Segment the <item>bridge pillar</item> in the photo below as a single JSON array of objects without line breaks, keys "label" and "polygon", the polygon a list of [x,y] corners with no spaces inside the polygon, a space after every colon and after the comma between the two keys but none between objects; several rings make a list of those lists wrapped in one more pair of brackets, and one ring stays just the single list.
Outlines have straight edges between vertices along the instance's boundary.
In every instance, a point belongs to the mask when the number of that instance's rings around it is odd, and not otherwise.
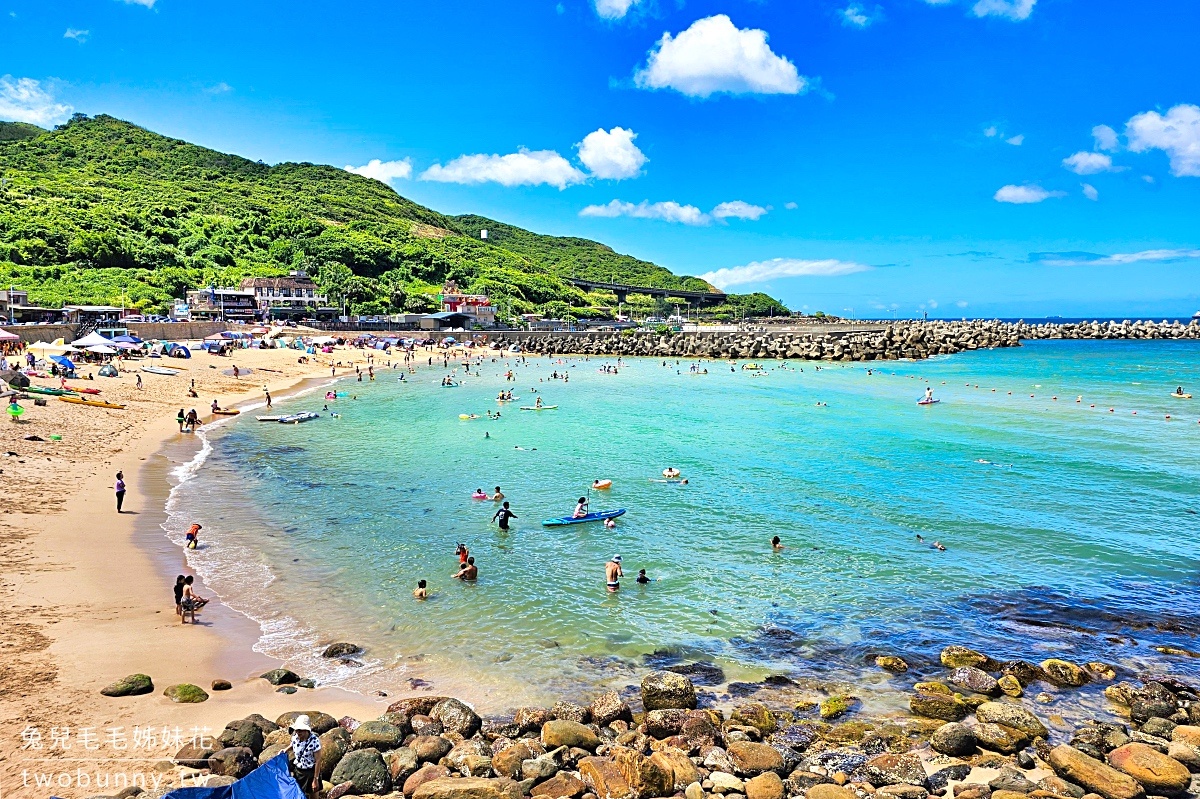
[{"label": "bridge pillar", "polygon": [[627,302],[628,292],[623,290],[616,290],[614,292],[617,299],[619,303],[623,303]]}]

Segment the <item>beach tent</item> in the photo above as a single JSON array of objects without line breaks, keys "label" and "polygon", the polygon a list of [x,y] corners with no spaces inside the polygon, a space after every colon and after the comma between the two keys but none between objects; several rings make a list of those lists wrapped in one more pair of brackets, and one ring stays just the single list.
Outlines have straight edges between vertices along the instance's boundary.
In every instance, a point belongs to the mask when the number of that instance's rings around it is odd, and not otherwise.
[{"label": "beach tent", "polygon": [[0,341],[12,341],[19,340],[20,337],[6,330],[0,329]]},{"label": "beach tent", "polygon": [[78,347],[84,347],[100,345],[112,346],[114,342],[96,332],[92,332],[80,339],[72,342],[72,345]]},{"label": "beach tent", "polygon": [[110,344],[98,346],[109,346],[121,350],[135,350],[140,349],[140,345],[117,340],[113,340]]},{"label": "beach tent", "polygon": [[112,347],[105,345],[95,345],[84,348],[89,352],[97,354],[114,354],[118,352],[118,350]]},{"label": "beach tent", "polygon": [[179,788],[164,795],[163,799],[305,799],[305,795],[289,772],[287,755],[286,751],[275,756],[243,778],[229,785],[209,788],[193,787]]},{"label": "beach tent", "polygon": [[321,345],[334,344],[338,341],[335,337],[329,336],[319,336],[313,338],[311,341],[312,344],[320,346]]},{"label": "beach tent", "polygon": [[139,344],[143,343],[141,339],[135,336],[128,334],[113,337],[114,342],[133,344]]},{"label": "beach tent", "polygon": [[162,347],[163,352],[170,357],[181,358],[190,358],[191,354],[189,348],[183,345],[174,343],[165,343]]},{"label": "beach tent", "polygon": [[28,377],[19,371],[14,370],[4,372],[0,372],[0,380],[16,388],[25,388],[30,385],[30,381]]}]

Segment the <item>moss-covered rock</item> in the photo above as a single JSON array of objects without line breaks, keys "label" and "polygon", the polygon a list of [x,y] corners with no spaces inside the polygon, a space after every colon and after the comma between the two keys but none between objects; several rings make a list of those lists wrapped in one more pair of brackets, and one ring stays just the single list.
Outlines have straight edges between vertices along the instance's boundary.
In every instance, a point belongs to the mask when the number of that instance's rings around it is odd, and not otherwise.
[{"label": "moss-covered rock", "polygon": [[206,701],[210,695],[196,685],[186,684],[178,684],[167,687],[163,692],[166,697],[177,703],[198,703]]},{"label": "moss-covered rock", "polygon": [[127,676],[110,684],[101,690],[101,694],[110,697],[118,697],[147,694],[153,692],[154,688],[151,678],[147,675],[139,673]]},{"label": "moss-covered rock", "polygon": [[830,720],[838,718],[845,715],[853,710],[858,706],[859,702],[856,698],[850,696],[840,695],[836,695],[827,698],[822,701],[819,706],[819,713],[822,719]]}]

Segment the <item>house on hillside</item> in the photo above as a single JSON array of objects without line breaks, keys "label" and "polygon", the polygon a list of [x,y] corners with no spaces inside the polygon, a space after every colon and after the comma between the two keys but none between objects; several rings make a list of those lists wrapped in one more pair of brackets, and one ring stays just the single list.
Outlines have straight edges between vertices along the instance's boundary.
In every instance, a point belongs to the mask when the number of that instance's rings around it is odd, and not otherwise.
[{"label": "house on hillside", "polygon": [[8,323],[45,323],[58,321],[61,317],[61,310],[28,305],[28,293],[22,290],[10,289],[0,290],[0,321]]},{"label": "house on hillside", "polygon": [[463,326],[494,327],[496,319],[496,307],[492,305],[489,297],[485,295],[476,295],[463,293],[459,291],[454,281],[447,281],[439,298],[444,313],[451,314],[463,314],[470,317],[470,324]]},{"label": "house on hillside", "polygon": [[254,293],[233,288],[211,288],[187,291],[187,301],[191,320],[219,320],[253,322],[258,318],[258,308]]},{"label": "house on hillside", "polygon": [[298,318],[331,319],[337,315],[337,309],[329,306],[329,298],[321,292],[314,280],[302,271],[294,271],[285,277],[264,277],[246,278],[241,283],[240,288],[253,294],[262,319],[294,319]]}]

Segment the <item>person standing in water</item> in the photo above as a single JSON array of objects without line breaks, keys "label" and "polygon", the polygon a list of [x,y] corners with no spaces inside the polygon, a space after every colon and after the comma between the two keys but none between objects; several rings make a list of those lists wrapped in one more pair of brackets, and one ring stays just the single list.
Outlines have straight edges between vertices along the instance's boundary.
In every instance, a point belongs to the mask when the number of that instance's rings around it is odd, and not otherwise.
[{"label": "person standing in water", "polygon": [[414,599],[425,600],[427,597],[427,581],[423,579],[418,581],[417,587],[413,592]]},{"label": "person standing in water", "polygon": [[505,532],[509,531],[509,520],[518,518],[510,509],[510,505],[508,501],[504,501],[501,507],[493,517],[492,521],[497,522],[500,529]]},{"label": "person standing in water", "polygon": [[606,565],[606,587],[608,592],[616,593],[620,587],[619,579],[624,575],[621,566],[622,558],[619,554],[614,556]]}]

